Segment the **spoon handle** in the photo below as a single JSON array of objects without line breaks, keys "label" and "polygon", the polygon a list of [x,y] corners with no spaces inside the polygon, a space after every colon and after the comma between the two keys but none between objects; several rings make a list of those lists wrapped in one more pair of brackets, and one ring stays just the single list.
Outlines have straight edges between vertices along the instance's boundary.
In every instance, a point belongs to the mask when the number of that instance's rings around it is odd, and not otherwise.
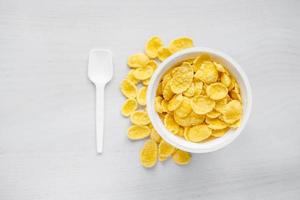
[{"label": "spoon handle", "polygon": [[104,123],[104,92],[105,84],[97,84],[96,87],[96,137],[97,153],[102,153],[103,149],[103,141]]}]

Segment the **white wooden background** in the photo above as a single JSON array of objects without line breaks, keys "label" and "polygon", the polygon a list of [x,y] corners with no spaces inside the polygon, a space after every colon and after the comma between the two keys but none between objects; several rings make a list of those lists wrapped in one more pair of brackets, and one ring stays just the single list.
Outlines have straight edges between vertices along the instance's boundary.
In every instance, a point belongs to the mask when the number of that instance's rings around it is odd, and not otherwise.
[{"label": "white wooden background", "polygon": [[[221,0],[217,1],[197,0],[173,1],[147,0],[0,0],[0,200],[79,200],[126,199],[134,200],[151,199],[299,199],[300,191],[300,45],[300,2],[296,0],[251,0]],[[180,167],[171,162],[157,165],[154,169],[146,170],[139,165],[138,154],[143,142],[130,142],[125,135],[129,122],[120,116],[119,111],[124,98],[119,91],[119,83],[127,72],[126,59],[128,55],[141,51],[145,41],[151,34],[158,34],[167,42],[173,38],[184,35],[192,37],[197,45],[219,49],[237,59],[248,75],[253,88],[254,106],[250,120],[244,132],[234,143],[222,150],[212,153],[193,156],[192,164],[184,167]],[[100,156],[95,155],[95,130],[94,126],[95,98],[94,87],[87,79],[87,55],[89,50],[96,47],[109,48],[114,52],[115,76],[106,89],[105,126],[105,139],[104,154]]]}]

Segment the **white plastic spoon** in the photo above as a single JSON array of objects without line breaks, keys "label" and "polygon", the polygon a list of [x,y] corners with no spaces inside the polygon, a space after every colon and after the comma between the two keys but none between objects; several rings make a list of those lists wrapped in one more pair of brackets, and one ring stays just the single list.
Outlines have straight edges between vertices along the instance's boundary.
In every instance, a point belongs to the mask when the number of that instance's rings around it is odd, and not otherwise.
[{"label": "white plastic spoon", "polygon": [[97,153],[102,153],[103,149],[103,141],[104,119],[104,93],[105,85],[112,79],[113,73],[112,54],[110,50],[100,49],[94,49],[92,50],[91,50],[89,55],[88,72],[88,76],[91,81],[95,84],[96,88],[96,137]]}]

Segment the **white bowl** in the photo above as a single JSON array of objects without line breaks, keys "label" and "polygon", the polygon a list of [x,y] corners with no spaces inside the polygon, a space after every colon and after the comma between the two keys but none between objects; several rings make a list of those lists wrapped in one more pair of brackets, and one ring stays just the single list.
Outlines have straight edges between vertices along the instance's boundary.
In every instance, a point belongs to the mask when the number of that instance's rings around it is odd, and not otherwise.
[{"label": "white bowl", "polygon": [[[238,137],[244,128],[248,120],[251,111],[252,103],[252,97],[251,88],[247,76],[237,62],[229,56],[219,51],[207,48],[201,47],[197,47],[191,48],[176,53],[169,57],[159,65],[152,77],[148,87],[147,94],[147,110],[150,119],[154,127],[163,139],[177,148],[186,151],[196,153],[205,153],[215,151],[224,147],[229,144]],[[204,53],[209,54],[216,61],[220,63],[225,65],[229,71],[233,74],[237,81],[240,86],[242,99],[243,99],[243,114],[240,127],[236,129],[231,129],[222,137],[203,143],[195,143],[187,141],[182,138],[175,135],[166,129],[155,110],[155,106],[154,106],[157,87],[163,75],[169,68],[182,61],[191,58],[193,58],[200,55]]]}]

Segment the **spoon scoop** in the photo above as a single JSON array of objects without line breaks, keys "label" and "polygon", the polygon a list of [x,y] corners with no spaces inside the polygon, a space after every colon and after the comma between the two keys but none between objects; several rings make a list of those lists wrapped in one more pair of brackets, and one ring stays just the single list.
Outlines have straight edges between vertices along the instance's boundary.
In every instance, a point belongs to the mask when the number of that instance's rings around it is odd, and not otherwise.
[{"label": "spoon scoop", "polygon": [[93,82],[96,88],[96,137],[97,153],[102,153],[103,149],[103,141],[104,119],[104,93],[105,85],[112,79],[113,73],[112,54],[110,50],[102,49],[94,49],[89,52],[88,72],[88,78],[89,78],[91,82]]}]

